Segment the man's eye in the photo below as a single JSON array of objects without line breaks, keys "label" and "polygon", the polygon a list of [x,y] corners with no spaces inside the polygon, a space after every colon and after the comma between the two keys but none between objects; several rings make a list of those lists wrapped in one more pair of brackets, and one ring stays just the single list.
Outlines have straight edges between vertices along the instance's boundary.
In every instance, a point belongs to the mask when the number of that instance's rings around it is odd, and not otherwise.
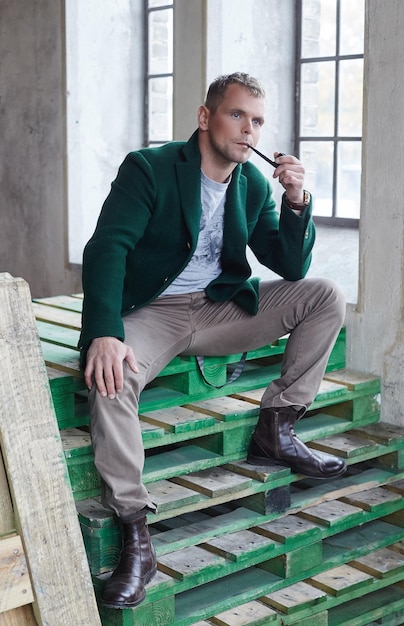
[{"label": "man's eye", "polygon": [[232,114],[232,118],[233,117],[237,119],[241,116],[240,115],[238,112],[233,112]]},{"label": "man's eye", "polygon": [[254,119],[253,122],[253,124],[257,126],[261,126],[262,125],[262,121],[259,119]]}]

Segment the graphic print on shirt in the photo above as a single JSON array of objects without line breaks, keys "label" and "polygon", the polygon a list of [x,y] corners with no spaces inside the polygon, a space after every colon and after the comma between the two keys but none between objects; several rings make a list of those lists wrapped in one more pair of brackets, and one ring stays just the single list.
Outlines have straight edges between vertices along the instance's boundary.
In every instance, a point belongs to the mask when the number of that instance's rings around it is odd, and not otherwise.
[{"label": "graphic print on shirt", "polygon": [[189,293],[202,290],[221,273],[221,255],[223,243],[224,212],[226,193],[229,183],[220,183],[211,180],[201,172],[201,198],[202,210],[198,240],[196,248],[187,266],[167,288],[162,295]]}]

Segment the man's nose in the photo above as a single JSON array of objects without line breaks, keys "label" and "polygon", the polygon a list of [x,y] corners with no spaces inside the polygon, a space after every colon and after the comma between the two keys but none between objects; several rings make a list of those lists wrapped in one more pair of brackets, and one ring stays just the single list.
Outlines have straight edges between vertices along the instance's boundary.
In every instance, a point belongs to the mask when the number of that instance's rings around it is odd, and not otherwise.
[{"label": "man's nose", "polygon": [[246,120],[244,124],[243,131],[246,134],[251,134],[253,128],[252,121]]}]

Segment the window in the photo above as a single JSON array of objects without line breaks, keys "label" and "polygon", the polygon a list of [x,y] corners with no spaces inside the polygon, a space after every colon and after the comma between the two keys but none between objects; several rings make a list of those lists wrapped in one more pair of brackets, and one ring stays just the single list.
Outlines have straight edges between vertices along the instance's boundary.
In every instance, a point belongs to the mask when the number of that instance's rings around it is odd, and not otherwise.
[{"label": "window", "polygon": [[173,29],[173,3],[162,0],[145,0],[144,9],[146,23],[145,28],[146,37],[145,66],[145,91],[144,146],[159,145],[171,140],[173,136]]},{"label": "window", "polygon": [[364,32],[364,22],[365,0],[299,0],[297,51],[298,56],[297,71],[296,151],[305,165],[307,186],[315,192],[315,221],[345,225],[358,225],[360,209],[362,108]]}]

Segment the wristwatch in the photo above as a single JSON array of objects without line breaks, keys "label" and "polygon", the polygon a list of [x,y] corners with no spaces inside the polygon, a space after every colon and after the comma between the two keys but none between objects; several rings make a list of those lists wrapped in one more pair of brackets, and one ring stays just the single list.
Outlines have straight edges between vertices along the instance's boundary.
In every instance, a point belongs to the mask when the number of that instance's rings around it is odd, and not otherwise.
[{"label": "wristwatch", "polygon": [[303,203],[298,203],[292,202],[286,197],[286,202],[291,209],[296,210],[304,210],[310,203],[311,198],[311,194],[307,190],[303,190]]}]

